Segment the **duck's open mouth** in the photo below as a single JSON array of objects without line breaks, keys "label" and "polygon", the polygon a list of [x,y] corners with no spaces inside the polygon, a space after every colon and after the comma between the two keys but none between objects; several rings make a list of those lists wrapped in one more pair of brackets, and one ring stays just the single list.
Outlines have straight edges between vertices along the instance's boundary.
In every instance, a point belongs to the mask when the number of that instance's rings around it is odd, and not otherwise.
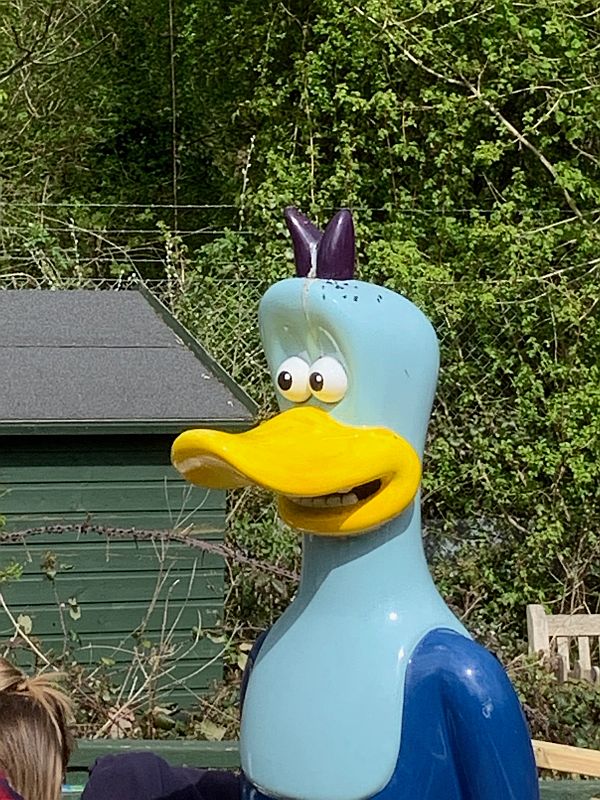
[{"label": "duck's open mouth", "polygon": [[389,429],[347,426],[337,421],[321,409],[305,406],[293,408],[243,434],[230,434],[209,430],[187,431],[177,438],[172,449],[173,465],[192,483],[213,488],[235,488],[254,484],[277,493],[280,514],[288,524],[303,531],[326,535],[351,535],[372,529],[398,515],[411,503],[417,491],[421,472],[420,460],[412,445]]},{"label": "duck's open mouth", "polygon": [[285,496],[286,500],[306,508],[334,508],[342,506],[354,506],[363,501],[367,500],[379,491],[382,485],[382,479],[375,479],[354,487],[348,490],[329,493],[324,495],[310,496]]}]

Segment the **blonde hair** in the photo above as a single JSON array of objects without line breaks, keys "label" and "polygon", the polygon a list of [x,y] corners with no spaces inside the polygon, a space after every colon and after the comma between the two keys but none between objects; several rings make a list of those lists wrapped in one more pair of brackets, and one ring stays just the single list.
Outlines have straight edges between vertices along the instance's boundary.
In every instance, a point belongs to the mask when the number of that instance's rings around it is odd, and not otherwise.
[{"label": "blonde hair", "polygon": [[73,739],[68,729],[72,716],[71,702],[56,684],[63,677],[59,674],[41,674],[31,678],[4,659],[0,657],[0,770],[5,773],[12,788],[26,800],[59,800],[61,796],[61,784],[73,746]]}]

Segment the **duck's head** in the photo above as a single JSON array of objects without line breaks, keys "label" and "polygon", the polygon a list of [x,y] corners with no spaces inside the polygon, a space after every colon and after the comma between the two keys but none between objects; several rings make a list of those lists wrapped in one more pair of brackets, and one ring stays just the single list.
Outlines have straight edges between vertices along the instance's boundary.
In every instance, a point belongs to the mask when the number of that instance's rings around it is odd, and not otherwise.
[{"label": "duck's head", "polygon": [[174,466],[192,483],[215,488],[233,488],[255,484],[277,493],[280,516],[290,525],[305,532],[330,536],[349,536],[372,530],[402,513],[413,502],[419,487],[423,449],[438,370],[438,342],[433,328],[422,312],[407,299],[387,289],[353,279],[354,257],[354,232],[350,211],[340,211],[322,233],[295,209],[288,209],[285,216],[293,238],[298,276],[276,283],[265,293],[260,305],[261,335],[282,413],[248,432],[236,435],[210,430],[192,430],[179,435],[172,448]]}]

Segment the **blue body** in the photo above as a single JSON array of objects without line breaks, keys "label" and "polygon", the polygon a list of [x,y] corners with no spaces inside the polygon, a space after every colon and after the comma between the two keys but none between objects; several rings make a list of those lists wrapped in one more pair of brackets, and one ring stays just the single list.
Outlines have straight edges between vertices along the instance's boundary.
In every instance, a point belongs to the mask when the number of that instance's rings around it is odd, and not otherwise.
[{"label": "blue body", "polygon": [[[453,631],[437,629],[427,634],[414,651],[406,672],[402,743],[393,774],[385,787],[374,796],[374,800],[537,800],[539,794],[535,765],[526,725],[520,706],[506,675],[499,662],[482,647]],[[253,785],[243,778],[243,800],[268,800]]]}]

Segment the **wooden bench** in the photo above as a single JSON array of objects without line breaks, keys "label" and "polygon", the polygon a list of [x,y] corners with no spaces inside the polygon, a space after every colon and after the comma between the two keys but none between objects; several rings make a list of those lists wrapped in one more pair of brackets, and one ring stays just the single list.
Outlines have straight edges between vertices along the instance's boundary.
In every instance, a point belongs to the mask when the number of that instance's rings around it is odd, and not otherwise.
[{"label": "wooden bench", "polygon": [[[240,758],[238,741],[211,742],[184,740],[80,740],[68,768],[67,779],[70,785],[63,794],[64,800],[78,800],[87,780],[87,770],[97,758],[103,755],[144,750],[154,752],[168,760],[172,765],[234,769],[239,768]],[[534,741],[533,746],[538,766],[560,772],[577,773],[593,776],[600,776],[600,753],[551,743]],[[547,780],[540,780],[541,800],[600,800],[600,781],[588,780]]]},{"label": "wooden bench", "polygon": [[536,762],[538,768],[576,775],[583,775],[600,778],[600,751],[532,739],[532,744]]},{"label": "wooden bench", "polygon": [[527,608],[527,622],[529,653],[534,654],[541,652],[556,660],[558,678],[562,682],[574,677],[600,684],[600,667],[592,663],[592,654],[600,636],[600,615],[583,614],[567,615],[548,615],[542,605],[530,604]]}]

